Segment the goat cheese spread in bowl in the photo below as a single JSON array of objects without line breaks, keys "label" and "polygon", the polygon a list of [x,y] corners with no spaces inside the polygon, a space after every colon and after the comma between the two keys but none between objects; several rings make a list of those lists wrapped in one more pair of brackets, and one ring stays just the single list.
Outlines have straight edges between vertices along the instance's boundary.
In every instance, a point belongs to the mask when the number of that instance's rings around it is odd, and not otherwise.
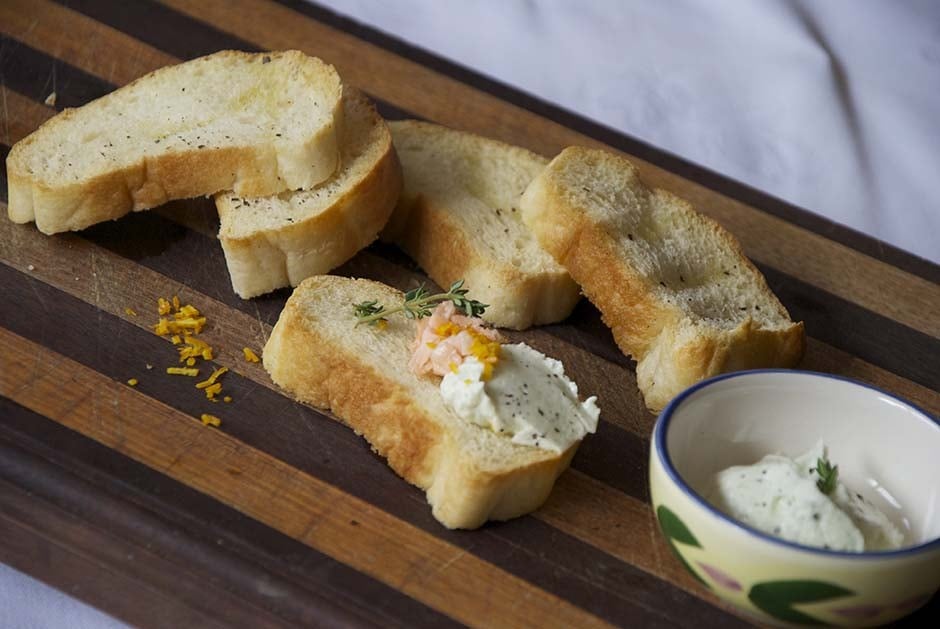
[{"label": "goat cheese spread in bowl", "polygon": [[903,532],[880,510],[859,493],[850,490],[838,478],[838,467],[829,465],[825,445],[820,441],[808,452],[795,458],[775,454],[766,456],[755,464],[729,467],[715,475],[715,487],[707,498],[724,513],[737,520],[764,532],[800,544],[827,549],[857,552],[900,548],[904,540]]}]

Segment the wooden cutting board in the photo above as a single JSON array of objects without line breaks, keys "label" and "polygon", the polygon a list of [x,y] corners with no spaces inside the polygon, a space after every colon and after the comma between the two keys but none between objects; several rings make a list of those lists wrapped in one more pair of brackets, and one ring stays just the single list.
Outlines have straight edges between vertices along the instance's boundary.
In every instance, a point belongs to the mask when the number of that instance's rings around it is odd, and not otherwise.
[{"label": "wooden cutting board", "polygon": [[[183,202],[76,233],[52,237],[0,220],[0,560],[134,624],[145,626],[234,626],[363,625],[404,626],[731,626],[745,624],[682,571],[659,534],[649,507],[646,458],[652,422],[636,390],[632,363],[617,350],[593,307],[583,302],[568,321],[521,335],[532,345],[563,360],[586,394],[599,395],[604,417],[597,435],[586,441],[547,504],[534,515],[472,532],[447,532],[432,519],[422,493],[398,479],[359,437],[325,415],[281,396],[259,365],[245,362],[240,348],[260,350],[289,293],[242,302],[230,289],[211,202]],[[634,156],[646,181],[684,196],[735,233],[795,318],[805,320],[810,339],[803,367],[862,379],[910,399],[936,415],[940,408],[940,268],[303,2],[256,0],[85,1],[6,0],[0,4],[0,149],[5,157],[9,147],[62,108],[81,105],[157,67],[224,49],[256,50],[298,48],[335,64],[345,81],[365,89],[389,118],[419,117],[514,143],[550,156],[569,144],[603,146]],[[219,350],[214,362],[231,370],[223,379],[231,403],[212,404],[186,379],[162,373],[176,359],[173,345],[152,333],[157,298],[174,295],[204,311],[210,322],[202,337]],[[338,271],[409,288],[426,278],[395,248],[373,245]],[[204,427],[197,417],[207,412],[223,418],[219,429]],[[919,618],[940,610],[936,599]]]}]

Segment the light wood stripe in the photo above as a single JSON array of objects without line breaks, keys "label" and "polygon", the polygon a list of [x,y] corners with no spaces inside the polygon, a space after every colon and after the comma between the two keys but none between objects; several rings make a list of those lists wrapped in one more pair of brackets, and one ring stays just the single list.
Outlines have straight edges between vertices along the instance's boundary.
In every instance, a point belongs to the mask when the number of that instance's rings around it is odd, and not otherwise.
[{"label": "light wood stripe", "polygon": [[[549,156],[572,144],[610,148],[593,139],[335,29],[319,23],[288,8],[265,0],[160,0],[195,19],[208,22],[262,48],[297,48],[322,57],[335,65],[344,79],[395,105],[434,121],[508,141]],[[940,310],[933,306],[940,302],[940,286],[912,275],[796,225],[762,212],[631,156],[640,169],[643,179],[651,185],[672,190],[726,226],[742,243],[749,257],[934,337],[940,337]]]},{"label": "light wood stripe", "polygon": [[445,542],[319,480],[289,466],[152,398],[8,331],[0,330],[4,351],[0,360],[0,393],[13,400],[234,507],[244,513],[471,626],[542,627],[607,626],[597,618],[452,545]]}]

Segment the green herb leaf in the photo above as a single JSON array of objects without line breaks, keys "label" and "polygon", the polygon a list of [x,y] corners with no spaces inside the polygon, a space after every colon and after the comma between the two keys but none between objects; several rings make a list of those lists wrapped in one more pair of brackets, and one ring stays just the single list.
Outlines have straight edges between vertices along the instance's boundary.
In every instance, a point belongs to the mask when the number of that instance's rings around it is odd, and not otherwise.
[{"label": "green herb leaf", "polygon": [[835,488],[838,477],[838,465],[833,466],[829,460],[823,457],[817,459],[817,464],[815,470],[819,477],[817,481],[817,486],[821,492],[827,495],[831,493]]},{"label": "green herb leaf", "polygon": [[386,320],[387,315],[402,312],[407,319],[418,319],[430,316],[437,303],[448,301],[452,301],[456,308],[468,316],[479,316],[483,314],[488,305],[466,297],[470,289],[464,288],[464,279],[453,282],[447,292],[431,295],[423,284],[406,292],[402,305],[387,309],[373,300],[354,305],[354,309],[357,319],[357,324],[365,323],[374,324],[381,320]]}]

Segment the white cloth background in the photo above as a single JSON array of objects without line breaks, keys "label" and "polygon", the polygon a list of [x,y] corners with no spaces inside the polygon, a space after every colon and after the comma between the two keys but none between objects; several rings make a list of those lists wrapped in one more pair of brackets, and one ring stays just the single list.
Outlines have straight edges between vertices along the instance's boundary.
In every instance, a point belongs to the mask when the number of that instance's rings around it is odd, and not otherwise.
[{"label": "white cloth background", "polygon": [[880,0],[771,1],[767,0],[514,0],[329,0],[334,10],[716,171],[931,260],[940,263],[940,180],[940,2],[929,0],[886,1]]},{"label": "white cloth background", "polygon": [[[785,1],[761,0],[545,0],[329,0],[332,9],[702,165],[931,260],[940,263],[940,205],[935,200],[940,189],[940,2],[921,0],[898,2],[867,0]],[[118,622],[0,564],[0,626],[27,629],[58,627],[85,629],[122,626]]]}]

